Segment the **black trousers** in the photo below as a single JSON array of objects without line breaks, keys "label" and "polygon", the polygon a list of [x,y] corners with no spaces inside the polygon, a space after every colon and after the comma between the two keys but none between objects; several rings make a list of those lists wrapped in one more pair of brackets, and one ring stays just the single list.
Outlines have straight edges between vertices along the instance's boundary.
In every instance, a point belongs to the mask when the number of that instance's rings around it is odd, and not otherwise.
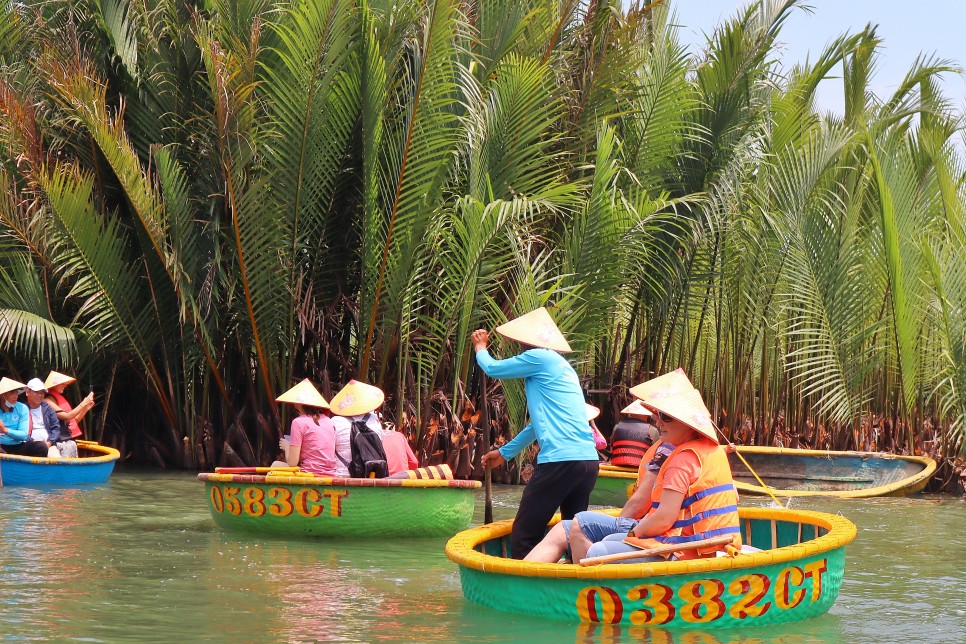
[{"label": "black trousers", "polygon": [[595,485],[599,467],[598,460],[567,461],[537,464],[530,480],[524,490],[511,532],[511,547],[513,559],[522,559],[540,542],[546,533],[547,524],[559,507],[564,519],[572,519],[576,513],[587,510],[591,493]]},{"label": "black trousers", "polygon": [[16,455],[39,457],[46,457],[48,453],[48,447],[45,441],[28,441],[13,445],[0,445],[5,453]]}]

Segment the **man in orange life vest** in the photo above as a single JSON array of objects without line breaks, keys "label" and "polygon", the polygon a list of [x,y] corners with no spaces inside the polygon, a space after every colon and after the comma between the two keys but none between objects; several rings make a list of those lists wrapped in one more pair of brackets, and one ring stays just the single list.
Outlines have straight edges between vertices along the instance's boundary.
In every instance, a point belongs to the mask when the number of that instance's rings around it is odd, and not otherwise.
[{"label": "man in orange life vest", "polygon": [[[630,389],[652,413],[652,423],[660,430],[661,440],[654,444],[642,460],[638,477],[638,488],[617,518],[593,511],[578,513],[569,526],[555,527],[531,554],[533,561],[556,561],[569,545],[574,563],[583,558],[636,551],[623,540],[629,536],[637,537],[645,548],[669,544],[681,544],[681,550],[673,554],[674,559],[687,559],[712,556],[725,545],[689,549],[687,543],[723,534],[734,535],[731,546],[741,546],[736,494],[726,454],[718,444],[710,415],[700,396],[682,372],[678,370]],[[667,444],[676,445],[655,473],[647,467]],[[625,562],[664,560],[662,556],[625,560]]]}]

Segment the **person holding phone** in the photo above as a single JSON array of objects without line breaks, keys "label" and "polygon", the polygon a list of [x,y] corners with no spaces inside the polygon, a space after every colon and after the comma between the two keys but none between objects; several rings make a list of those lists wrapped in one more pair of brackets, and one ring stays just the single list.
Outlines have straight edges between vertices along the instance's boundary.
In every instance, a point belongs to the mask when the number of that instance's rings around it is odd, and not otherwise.
[{"label": "person holding phone", "polygon": [[76,439],[83,435],[79,422],[95,404],[92,391],[74,408],[64,395],[64,391],[67,385],[76,382],[76,378],[55,371],[51,371],[43,384],[47,390],[47,396],[45,400],[54,410],[58,419],[66,423],[71,439]]},{"label": "person holding phone", "polygon": [[304,380],[276,398],[276,402],[292,404],[299,415],[292,420],[290,437],[280,439],[280,447],[285,455],[285,462],[277,465],[296,466],[306,472],[321,476],[335,476],[336,465],[335,450],[335,431],[329,415],[329,404],[308,379]]}]

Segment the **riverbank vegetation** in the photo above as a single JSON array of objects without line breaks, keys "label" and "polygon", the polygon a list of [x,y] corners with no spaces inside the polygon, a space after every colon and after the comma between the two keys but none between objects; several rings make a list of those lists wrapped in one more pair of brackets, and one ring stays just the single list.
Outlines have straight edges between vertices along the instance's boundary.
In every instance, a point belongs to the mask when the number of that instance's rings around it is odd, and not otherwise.
[{"label": "riverbank vegetation", "polygon": [[[921,55],[893,94],[879,97],[869,89],[881,46],[874,27],[841,36],[804,66],[781,67],[780,27],[800,2],[762,0],[718,25],[701,51],[688,51],[677,37],[672,4],[613,0],[227,1],[30,0],[0,7],[0,327],[5,373],[23,378],[55,369],[76,373],[100,400],[86,434],[167,466],[210,468],[234,452],[247,463],[271,461],[282,422],[272,400],[298,378],[311,377],[327,396],[353,376],[387,391],[386,415],[407,431],[425,460],[457,459],[468,473],[473,447],[485,441],[472,427],[480,385],[467,336],[540,305],[551,305],[589,394],[611,420],[627,399],[626,386],[681,365],[703,392],[723,431],[741,442],[934,454],[946,460],[963,453],[966,416],[966,246],[962,116],[939,90],[939,75],[959,72],[955,62]],[[521,426],[526,406],[518,382],[491,386],[489,400],[503,433]],[[844,114],[819,113],[814,106],[818,83],[833,78],[844,98]]]}]

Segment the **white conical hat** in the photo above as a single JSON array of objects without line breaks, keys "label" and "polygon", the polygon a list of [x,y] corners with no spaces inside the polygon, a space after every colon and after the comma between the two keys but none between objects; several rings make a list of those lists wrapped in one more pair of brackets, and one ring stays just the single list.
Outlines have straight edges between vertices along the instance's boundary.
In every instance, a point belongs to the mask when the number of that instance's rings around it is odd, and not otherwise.
[{"label": "white conical hat", "polygon": [[586,410],[587,416],[587,420],[590,421],[595,419],[601,414],[601,410],[595,406],[585,403]]},{"label": "white conical hat", "polygon": [[564,353],[572,351],[570,346],[554,322],[546,308],[542,307],[506,323],[496,328],[496,332],[508,338],[531,346],[545,348]]},{"label": "white conical hat", "polygon": [[69,384],[77,381],[74,377],[52,370],[48,375],[44,383],[45,388],[49,389],[60,384]]},{"label": "white conical hat", "polygon": [[4,394],[9,392],[27,388],[26,385],[10,378],[4,377],[0,381],[0,394]]},{"label": "white conical hat", "polygon": [[650,417],[651,413],[642,403],[640,400],[635,400],[621,410],[621,414],[637,417],[646,418]]},{"label": "white conical hat", "polygon": [[354,416],[363,414],[373,411],[383,404],[385,397],[384,392],[377,387],[351,379],[333,398],[331,402],[331,408],[333,412],[341,416]]},{"label": "white conical hat", "polygon": [[711,440],[718,444],[716,430],[711,419],[711,415],[704,403],[700,393],[692,385],[680,369],[645,382],[631,389],[632,393],[642,398],[642,403],[648,407],[671,416],[684,423]]},{"label": "white conical hat", "polygon": [[660,398],[674,395],[680,392],[685,392],[694,388],[682,369],[678,368],[674,371],[659,376],[631,388],[630,393],[647,403],[653,398]]},{"label": "white conical hat", "polygon": [[305,405],[318,408],[329,408],[329,404],[313,385],[308,378],[305,379],[275,399],[280,402]]}]

